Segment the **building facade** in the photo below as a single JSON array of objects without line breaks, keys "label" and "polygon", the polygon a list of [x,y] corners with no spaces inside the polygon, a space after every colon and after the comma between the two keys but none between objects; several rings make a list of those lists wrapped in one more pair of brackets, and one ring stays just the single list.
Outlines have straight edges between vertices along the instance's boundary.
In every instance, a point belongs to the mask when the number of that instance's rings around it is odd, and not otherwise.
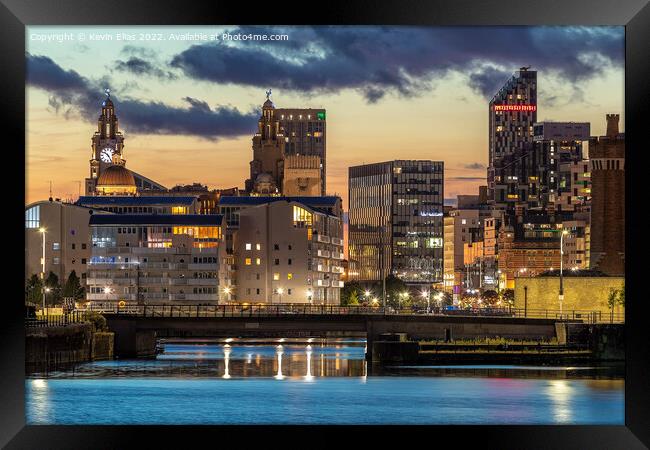
[{"label": "building facade", "polygon": [[113,307],[120,305],[190,304],[195,305],[206,304],[215,306],[224,295],[219,287],[228,286],[228,282],[220,265],[225,256],[225,249],[222,243],[222,215],[174,214],[112,214],[108,215],[92,215],[89,223],[91,231],[91,256],[88,267],[87,286],[87,299],[92,306]]},{"label": "building facade", "polygon": [[591,256],[590,261],[591,267],[599,270],[609,275],[623,275],[625,271],[625,134],[619,132],[619,114],[607,114],[607,136],[591,137],[589,144],[589,156],[591,168]]},{"label": "building facade", "polygon": [[444,195],[443,162],[424,160],[397,160],[387,162],[349,167],[349,258],[359,262],[359,274],[354,280],[377,281],[390,274],[397,276],[410,284],[443,283],[443,203]]},{"label": "building facade", "polygon": [[239,211],[239,226],[234,235],[234,258],[237,269],[236,298],[230,299],[239,303],[301,303],[319,305],[340,305],[340,290],[343,286],[343,243],[342,226],[340,217],[295,201],[285,200],[264,203]]},{"label": "building facade", "polygon": [[491,100],[489,104],[489,144],[487,177],[488,183],[488,198],[502,208],[509,206],[505,200],[508,195],[514,195],[508,182],[507,175],[501,172],[517,159],[518,155],[526,149],[533,141],[533,125],[537,120],[537,72],[523,66],[507,81]]},{"label": "building facade", "polygon": [[87,274],[87,266],[91,256],[90,233],[89,221],[92,214],[106,214],[106,212],[86,207],[58,201],[40,201],[25,206],[25,275],[27,279],[36,273],[40,277],[43,270],[43,238],[45,242],[45,278],[50,271],[57,275],[61,284],[73,270],[80,279],[83,287]]}]

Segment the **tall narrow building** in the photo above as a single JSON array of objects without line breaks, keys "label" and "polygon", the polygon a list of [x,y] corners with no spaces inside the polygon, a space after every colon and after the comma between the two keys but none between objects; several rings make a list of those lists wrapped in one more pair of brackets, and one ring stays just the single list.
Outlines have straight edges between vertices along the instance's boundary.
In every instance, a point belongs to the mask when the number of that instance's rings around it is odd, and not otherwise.
[{"label": "tall narrow building", "polygon": [[606,114],[607,130],[606,136],[592,137],[589,143],[589,155],[591,170],[591,211],[590,266],[609,275],[623,275],[625,271],[624,259],[625,255],[625,134],[619,132],[619,114]]},{"label": "tall narrow building", "polygon": [[358,261],[359,271],[349,279],[376,281],[390,274],[397,276],[409,284],[427,284],[443,281],[443,201],[444,197],[443,162],[424,160],[397,160],[386,162],[349,167],[349,259]]},{"label": "tall narrow building", "polygon": [[518,181],[517,176],[504,174],[504,169],[510,169],[533,142],[533,125],[537,120],[537,72],[522,66],[505,84],[492,99],[489,104],[489,133],[488,197],[490,201],[501,209],[514,209],[514,200],[518,193],[513,182]]}]

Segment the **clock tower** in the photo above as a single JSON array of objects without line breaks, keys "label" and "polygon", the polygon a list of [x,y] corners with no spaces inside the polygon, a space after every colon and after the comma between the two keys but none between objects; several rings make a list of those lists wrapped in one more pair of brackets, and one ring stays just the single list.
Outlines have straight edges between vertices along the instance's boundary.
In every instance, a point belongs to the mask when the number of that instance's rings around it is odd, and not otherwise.
[{"label": "clock tower", "polygon": [[105,169],[113,164],[114,157],[118,157],[121,161],[123,157],[124,138],[118,127],[118,119],[115,113],[115,108],[110,96],[110,89],[105,89],[106,98],[102,103],[102,108],[101,113],[98,119],[98,127],[91,139],[91,144],[90,177],[86,179],[85,191],[85,195],[94,195],[96,189],[97,181],[101,174]]}]

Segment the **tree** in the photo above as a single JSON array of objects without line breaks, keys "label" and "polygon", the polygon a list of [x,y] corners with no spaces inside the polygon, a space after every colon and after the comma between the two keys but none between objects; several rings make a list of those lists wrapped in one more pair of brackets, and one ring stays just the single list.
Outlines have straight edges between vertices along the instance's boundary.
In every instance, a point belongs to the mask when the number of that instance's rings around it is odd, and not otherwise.
[{"label": "tree", "polygon": [[359,305],[358,294],[356,290],[350,294],[347,304],[349,306],[354,306]]},{"label": "tree", "polygon": [[25,293],[25,301],[40,305],[42,301],[42,291],[43,285],[39,276],[34,273],[31,277],[26,280]]},{"label": "tree", "polygon": [[[391,274],[387,276],[385,280],[386,286],[386,291],[387,303],[391,306],[398,307],[400,299],[399,296],[401,293],[409,291],[404,281],[395,276]],[[380,291],[381,293],[381,286]]]},{"label": "tree", "polygon": [[508,305],[512,306],[514,303],[514,290],[512,289],[503,289],[500,294],[502,303],[507,306]]},{"label": "tree", "polygon": [[617,305],[625,306],[625,285],[620,289],[610,288],[610,292],[608,296],[608,300],[607,302],[609,309],[613,310]]},{"label": "tree", "polygon": [[351,281],[346,283],[341,290],[340,298],[340,302],[341,306],[346,306],[350,304],[351,297],[353,293],[355,294],[358,302],[359,292],[363,289],[358,281]]},{"label": "tree", "polygon": [[81,285],[80,280],[75,271],[73,270],[68,277],[68,278],[63,289],[63,297],[71,297],[75,300],[81,300],[85,298],[85,289]]},{"label": "tree", "polygon": [[50,271],[45,281],[45,288],[50,290],[46,294],[46,304],[52,306],[60,303],[62,290],[60,285],[58,276],[54,272]]},{"label": "tree", "polygon": [[500,299],[498,293],[494,290],[487,290],[483,292],[482,297],[484,302],[486,306],[495,306]]}]

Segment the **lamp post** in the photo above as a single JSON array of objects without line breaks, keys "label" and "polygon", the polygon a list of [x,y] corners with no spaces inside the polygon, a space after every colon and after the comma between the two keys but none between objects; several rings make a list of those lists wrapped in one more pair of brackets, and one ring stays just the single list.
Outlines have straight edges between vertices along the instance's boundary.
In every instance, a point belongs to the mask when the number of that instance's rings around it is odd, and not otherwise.
[{"label": "lamp post", "polygon": [[564,236],[569,234],[568,230],[562,230],[560,240],[560,275],[559,296],[558,294],[560,312],[560,316],[562,316],[563,310],[564,291],[563,290],[563,257],[564,253],[563,248],[563,244]]},{"label": "lamp post", "polygon": [[422,297],[426,299],[427,303],[427,314],[429,314],[430,310],[430,292],[428,291],[423,291],[421,294]]},{"label": "lamp post", "polygon": [[284,288],[279,288],[278,287],[277,292],[279,295],[279,303],[282,304],[282,295],[284,290],[282,289]]},{"label": "lamp post", "polygon": [[226,297],[226,301],[230,300],[230,298],[229,297],[232,291],[231,287],[227,286],[223,289],[224,294],[228,297]]},{"label": "lamp post", "polygon": [[[51,289],[49,288],[44,288],[43,293],[43,311],[45,314],[46,310],[46,306],[45,293],[49,293]],[[46,321],[47,319],[47,313],[46,315]]]}]

